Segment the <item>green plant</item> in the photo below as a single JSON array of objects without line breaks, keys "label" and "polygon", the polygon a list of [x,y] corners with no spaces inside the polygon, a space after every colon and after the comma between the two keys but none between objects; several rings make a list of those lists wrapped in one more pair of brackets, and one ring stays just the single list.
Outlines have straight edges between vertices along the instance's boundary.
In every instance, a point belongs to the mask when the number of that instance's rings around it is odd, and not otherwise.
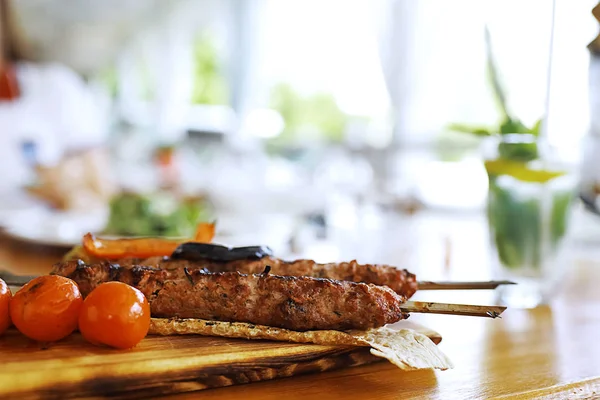
[{"label": "green plant", "polygon": [[[467,133],[482,137],[498,135],[517,134],[527,134],[538,137],[541,131],[542,119],[538,120],[533,126],[529,127],[525,126],[522,121],[511,113],[508,107],[506,99],[506,93],[499,76],[496,60],[493,56],[490,33],[486,27],[485,34],[487,61],[487,72],[492,91],[501,116],[501,122],[496,126],[489,127],[483,126],[474,126],[466,124],[456,123],[450,124],[448,128],[453,131]],[[499,146],[499,154],[503,159],[518,161],[531,161],[537,159],[539,155],[536,142],[530,143],[501,143]]]},{"label": "green plant", "polygon": [[111,98],[116,98],[119,92],[119,86],[117,70],[115,66],[111,64],[111,66],[102,70],[97,77],[99,81],[106,89]]},{"label": "green plant", "polygon": [[318,132],[323,139],[332,142],[340,142],[343,138],[345,127],[349,117],[339,107],[331,94],[321,93],[305,96],[295,91],[291,85],[281,82],[273,87],[270,98],[270,107],[279,112],[285,123],[285,128],[277,140],[282,141],[288,141],[296,139],[308,130]]},{"label": "green plant", "polygon": [[196,38],[193,43],[194,75],[192,94],[192,104],[228,104],[228,88],[226,80],[223,74],[223,69],[221,64],[216,46],[210,36],[202,35]]},{"label": "green plant", "polygon": [[530,127],[523,124],[521,120],[512,114],[507,104],[505,91],[499,76],[496,62],[493,56],[489,31],[485,30],[487,57],[487,71],[493,93],[501,115],[500,123],[495,127],[473,126],[462,124],[452,124],[448,127],[454,131],[467,133],[480,137],[499,136],[496,159],[486,160],[485,164],[489,183],[487,215],[490,226],[490,233],[495,244],[500,262],[508,269],[518,269],[525,266],[540,270],[543,260],[545,230],[548,230],[549,244],[556,248],[566,231],[568,212],[573,196],[571,191],[553,191],[547,203],[541,198],[525,193],[545,193],[537,189],[560,176],[564,175],[564,171],[554,171],[534,168],[532,162],[540,159],[538,140],[541,132],[542,118]]}]

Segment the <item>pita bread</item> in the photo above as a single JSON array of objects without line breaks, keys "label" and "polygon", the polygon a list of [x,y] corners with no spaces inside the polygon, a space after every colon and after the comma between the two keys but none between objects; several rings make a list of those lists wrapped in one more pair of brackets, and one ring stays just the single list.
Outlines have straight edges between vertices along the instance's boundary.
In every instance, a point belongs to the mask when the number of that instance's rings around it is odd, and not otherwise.
[{"label": "pita bread", "polygon": [[360,346],[371,347],[371,353],[376,356],[384,358],[403,370],[427,369],[437,369],[444,370],[452,368],[452,363],[427,336],[409,329],[395,329],[384,327],[362,331],[350,331],[346,332],[330,330],[311,331],[301,332],[278,328],[239,322],[232,322],[212,321],[197,319],[170,319],[152,318],[149,333],[156,335],[181,335],[192,334],[233,338],[256,339],[338,346]]}]

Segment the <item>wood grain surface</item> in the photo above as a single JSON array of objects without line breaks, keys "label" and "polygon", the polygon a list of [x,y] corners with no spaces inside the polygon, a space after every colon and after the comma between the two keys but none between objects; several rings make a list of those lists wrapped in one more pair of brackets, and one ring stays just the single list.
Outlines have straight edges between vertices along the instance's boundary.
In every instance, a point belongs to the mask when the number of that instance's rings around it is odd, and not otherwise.
[{"label": "wood grain surface", "polygon": [[[176,399],[283,399],[287,400],[316,398],[323,399],[493,399],[600,399],[600,348],[597,344],[600,333],[600,265],[598,252],[589,251],[575,254],[567,276],[551,305],[530,310],[508,309],[499,320],[464,317],[412,315],[411,320],[440,332],[444,338],[439,347],[454,361],[455,369],[441,372],[425,371],[404,372],[386,362],[382,362],[325,372],[207,390],[201,392],[167,396]],[[20,245],[0,238],[0,267],[24,274],[49,272],[50,265],[60,257],[60,252]],[[470,242],[461,247],[458,236],[454,254],[456,264],[455,277],[462,280],[476,278],[481,266],[478,262],[468,263],[474,257],[469,251],[472,246]],[[417,293],[417,300],[495,304],[492,293],[422,293]],[[203,383],[170,383],[181,386],[179,390],[195,390]],[[156,393],[169,391],[169,384],[156,381]],[[91,356],[97,356],[109,350],[85,347]],[[8,358],[0,349],[1,371]],[[153,342],[150,338],[143,346],[153,347]],[[437,277],[431,273],[426,278],[432,280]],[[51,349],[38,354],[53,354]],[[108,387],[116,382],[101,382]]]},{"label": "wood grain surface", "polygon": [[[2,367],[0,371],[0,396],[15,398],[43,398],[102,397],[111,396],[144,398],[152,396],[185,392],[262,381],[367,364],[383,360],[371,355],[368,348],[312,345],[265,341],[194,336],[147,337],[135,348],[127,351],[96,347],[86,342],[79,334],[75,334],[62,341],[43,346],[28,339],[12,328],[7,334],[0,338],[0,353],[2,357]],[[407,322],[400,327],[411,327],[431,337],[438,344],[442,338],[436,333]]]}]

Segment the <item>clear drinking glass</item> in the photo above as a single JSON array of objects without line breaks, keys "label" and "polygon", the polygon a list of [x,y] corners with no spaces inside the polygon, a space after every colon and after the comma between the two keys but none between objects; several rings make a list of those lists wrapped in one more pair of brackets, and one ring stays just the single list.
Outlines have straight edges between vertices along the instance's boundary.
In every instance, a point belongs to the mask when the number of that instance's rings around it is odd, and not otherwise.
[{"label": "clear drinking glass", "polygon": [[561,162],[554,152],[539,137],[529,134],[497,135],[487,140],[484,147],[485,165],[489,180],[487,211],[491,243],[493,251],[496,277],[513,281],[518,284],[504,286],[498,291],[499,301],[511,307],[530,308],[546,303],[556,288],[567,266],[566,257],[568,249],[565,245],[573,200],[576,192],[576,179],[574,168]]}]

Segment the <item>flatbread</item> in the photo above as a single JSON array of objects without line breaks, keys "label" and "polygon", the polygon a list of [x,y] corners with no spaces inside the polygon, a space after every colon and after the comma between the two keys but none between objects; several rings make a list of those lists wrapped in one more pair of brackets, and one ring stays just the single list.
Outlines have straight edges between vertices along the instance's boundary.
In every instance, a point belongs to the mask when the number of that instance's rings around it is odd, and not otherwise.
[{"label": "flatbread", "polygon": [[402,329],[398,330],[385,327],[372,329],[359,333],[354,334],[356,338],[367,343],[371,348],[370,352],[374,355],[386,359],[398,367],[405,370],[424,369],[437,369],[444,370],[453,368],[452,362],[428,337],[420,333],[410,329]]},{"label": "flatbread", "polygon": [[358,346],[371,347],[370,351],[373,355],[384,358],[403,370],[428,369],[434,369],[445,370],[453,367],[451,362],[427,336],[410,329],[393,329],[386,326],[365,331],[350,331],[346,332],[331,330],[324,330],[300,332],[285,329],[239,322],[232,322],[212,321],[197,319],[170,319],[152,318],[149,333],[156,335],[177,335],[192,334],[233,338],[256,339],[325,345],[342,346]]}]

